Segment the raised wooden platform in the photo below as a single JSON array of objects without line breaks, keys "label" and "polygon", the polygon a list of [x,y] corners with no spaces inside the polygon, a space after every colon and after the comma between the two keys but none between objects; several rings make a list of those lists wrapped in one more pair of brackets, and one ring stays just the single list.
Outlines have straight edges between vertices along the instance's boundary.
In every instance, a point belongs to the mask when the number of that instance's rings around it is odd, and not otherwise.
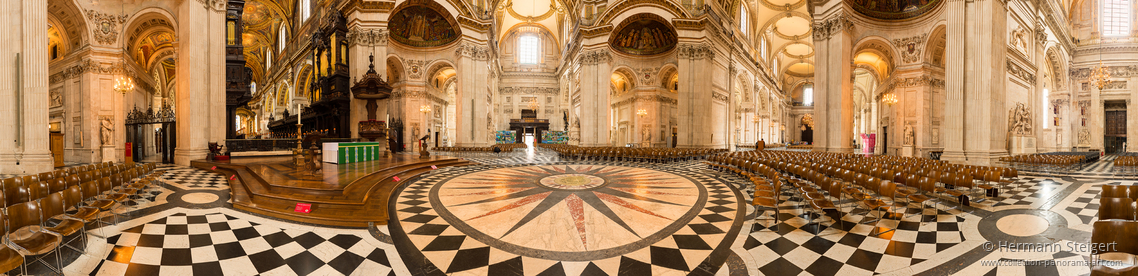
[{"label": "raised wooden platform", "polygon": [[[366,227],[369,223],[388,224],[388,202],[396,188],[406,182],[413,181],[419,176],[432,170],[431,166],[443,167],[473,164],[466,160],[447,157],[432,157],[428,159],[421,159],[416,156],[397,154],[393,157],[374,161],[336,165],[326,162],[320,174],[313,174],[299,170],[293,165],[291,157],[271,157],[243,158],[227,161],[211,161],[199,160],[191,161],[191,167],[214,171],[228,177],[236,175],[235,179],[229,179],[232,202],[235,208],[273,217],[322,225],[349,227]],[[312,203],[311,213],[293,212],[297,203]],[[394,180],[395,175],[399,177],[399,181]]]}]

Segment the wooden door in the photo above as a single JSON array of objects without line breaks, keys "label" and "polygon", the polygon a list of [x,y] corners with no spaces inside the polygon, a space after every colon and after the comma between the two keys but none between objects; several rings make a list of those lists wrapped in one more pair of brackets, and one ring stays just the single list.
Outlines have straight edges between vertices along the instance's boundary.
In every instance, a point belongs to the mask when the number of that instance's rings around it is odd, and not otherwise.
[{"label": "wooden door", "polygon": [[64,166],[64,135],[61,133],[50,133],[50,150],[53,157],[54,165],[56,168]]}]

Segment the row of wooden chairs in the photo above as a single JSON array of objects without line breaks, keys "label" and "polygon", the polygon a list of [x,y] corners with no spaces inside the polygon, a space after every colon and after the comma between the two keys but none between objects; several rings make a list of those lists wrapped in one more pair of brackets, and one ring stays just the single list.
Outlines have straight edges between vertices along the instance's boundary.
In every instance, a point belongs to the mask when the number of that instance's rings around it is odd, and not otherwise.
[{"label": "row of wooden chairs", "polygon": [[1115,167],[1133,167],[1138,166],[1138,156],[1119,156],[1113,161]]},{"label": "row of wooden chairs", "polygon": [[[133,195],[156,182],[154,177],[161,172],[153,172],[156,166],[152,164],[131,166],[102,163],[75,170],[64,170],[60,173],[30,175],[0,180],[3,184],[0,194],[0,202],[4,205],[0,217],[0,235],[6,236],[5,243],[0,244],[0,271],[10,271],[18,267],[25,267],[26,257],[37,256],[31,263],[39,262],[58,273],[63,266],[58,249],[64,247],[81,252],[83,251],[69,244],[76,239],[82,239],[86,245],[86,224],[93,222],[101,223],[100,214],[111,211],[117,223],[117,214],[112,211],[116,205],[120,206]],[[56,252],[56,267],[42,259],[52,252]],[[100,175],[99,180],[80,182],[80,175]],[[131,179],[138,179],[131,184]],[[63,239],[75,235],[69,239]]]},{"label": "row of wooden chairs", "polygon": [[1081,163],[1087,160],[1085,155],[1055,155],[1033,154],[1029,154],[1027,155],[1020,155],[1001,157],[999,160],[1003,162],[1016,163],[1027,165],[1041,166],[1048,165],[1071,165]]},{"label": "row of wooden chairs", "polygon": [[[512,144],[498,144],[486,147],[436,147],[432,150],[439,154],[446,155],[463,156],[492,154],[509,153],[513,152],[516,149],[524,149],[528,147],[526,144],[520,143],[516,143]],[[499,149],[499,153],[494,151],[495,148]]]},{"label": "row of wooden chairs", "polygon": [[[854,154],[803,152],[763,151],[759,152],[736,152],[711,156],[708,161],[737,170],[760,169],[757,165],[770,166],[787,173],[795,187],[804,198],[811,199],[810,192],[825,191],[839,203],[844,198],[867,207],[870,211],[881,211],[882,206],[890,206],[898,199],[904,199],[906,204],[919,203],[922,207],[934,196],[938,195],[956,199],[961,204],[970,191],[995,189],[995,185],[1011,183],[1018,175],[1016,171],[996,167],[955,165],[933,160],[915,160],[911,158],[867,158]],[[823,211],[828,209],[821,203],[816,209]]]},{"label": "row of wooden chairs", "polygon": [[540,144],[539,147],[551,150],[557,153],[562,159],[585,160],[624,161],[653,162],[670,162],[686,160],[702,159],[709,155],[728,151],[724,149],[665,148],[640,148],[618,147],[581,147],[572,145],[558,144]]}]

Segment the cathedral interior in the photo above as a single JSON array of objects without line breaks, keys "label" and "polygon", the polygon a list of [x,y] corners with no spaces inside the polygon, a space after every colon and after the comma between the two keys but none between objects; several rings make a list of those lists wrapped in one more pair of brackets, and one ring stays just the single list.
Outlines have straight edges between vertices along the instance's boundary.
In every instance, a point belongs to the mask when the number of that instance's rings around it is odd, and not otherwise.
[{"label": "cathedral interior", "polygon": [[1061,275],[1138,275],[1138,170],[1138,154],[1129,152],[1129,138],[1138,138],[1138,109],[1138,23],[1137,0],[4,0],[0,12],[10,16],[0,32],[0,106],[0,272],[9,275]]}]

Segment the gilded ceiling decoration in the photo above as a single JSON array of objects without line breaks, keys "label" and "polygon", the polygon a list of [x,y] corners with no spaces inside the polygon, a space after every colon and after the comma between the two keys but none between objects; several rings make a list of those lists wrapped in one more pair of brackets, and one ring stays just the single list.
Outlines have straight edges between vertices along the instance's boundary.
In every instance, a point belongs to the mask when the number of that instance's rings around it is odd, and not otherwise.
[{"label": "gilded ceiling decoration", "polygon": [[675,30],[661,17],[653,14],[644,13],[634,15],[624,20],[621,24],[617,26],[615,34],[610,37],[610,46],[616,50],[625,53],[635,55],[651,55],[663,53],[675,48],[677,41],[677,36]]},{"label": "gilded ceiling decoration", "polygon": [[907,19],[917,17],[926,13],[943,1],[937,0],[846,0],[846,2],[858,12],[862,14],[876,19],[893,20]]},{"label": "gilded ceiling decoration", "polygon": [[454,18],[440,5],[434,2],[426,1],[411,1],[417,2],[397,9],[390,18],[389,33],[392,40],[405,45],[416,47],[432,47],[446,45],[458,39],[460,32]]}]

